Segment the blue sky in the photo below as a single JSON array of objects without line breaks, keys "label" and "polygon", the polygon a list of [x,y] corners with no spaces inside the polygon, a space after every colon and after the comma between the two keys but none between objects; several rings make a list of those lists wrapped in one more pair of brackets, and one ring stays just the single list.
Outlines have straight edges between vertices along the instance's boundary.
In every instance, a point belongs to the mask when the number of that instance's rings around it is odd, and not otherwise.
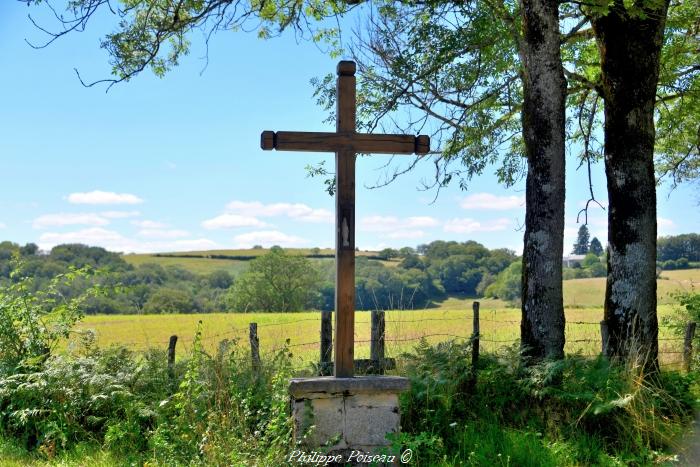
[{"label": "blue sky", "polygon": [[[99,48],[100,35],[113,29],[111,18],[100,17],[83,33],[70,35],[42,50],[33,50],[24,41],[43,38],[26,17],[28,10],[17,2],[3,2],[0,8],[0,85],[2,100],[0,122],[0,239],[37,243],[44,249],[66,242],[86,243],[124,252],[148,252],[278,245],[292,247],[333,246],[333,199],[324,190],[323,180],[306,178],[305,165],[325,160],[332,167],[333,155],[265,152],[258,147],[261,130],[334,131],[324,122],[325,112],[315,104],[309,80],[334,71],[336,62],[312,43],[297,41],[291,33],[265,42],[247,33],[220,33],[211,41],[207,69],[201,37],[193,37],[192,53],[183,59],[180,66],[160,80],[149,71],[105,94],[104,87],[83,88],[73,72],[76,67],[87,80],[109,77],[107,54]],[[361,249],[412,246],[438,239],[480,242],[491,248],[508,247],[521,252],[524,215],[524,180],[507,190],[489,172],[472,181],[467,192],[449,186],[433,203],[435,192],[420,191],[421,180],[432,177],[429,162],[384,188],[366,188],[382,178],[389,156],[379,155],[359,158],[357,173],[357,244]],[[673,191],[665,184],[658,189],[659,234],[664,235],[700,231],[698,185],[682,186]],[[587,198],[587,179],[572,156],[568,159],[565,251],[571,249],[577,229],[576,214]],[[605,243],[606,212],[592,209],[588,228]],[[593,167],[596,197],[606,199],[602,164]]]}]

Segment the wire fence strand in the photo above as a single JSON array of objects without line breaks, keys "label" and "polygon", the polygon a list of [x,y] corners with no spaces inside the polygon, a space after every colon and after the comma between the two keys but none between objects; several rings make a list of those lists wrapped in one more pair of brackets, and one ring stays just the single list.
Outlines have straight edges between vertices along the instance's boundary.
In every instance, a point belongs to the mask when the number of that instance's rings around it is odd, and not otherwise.
[{"label": "wire fence strand", "polygon": [[[455,339],[470,339],[475,336],[472,324],[473,313],[469,310],[440,311],[444,316],[409,316],[415,311],[391,312],[386,313],[384,341],[388,355],[398,355],[411,349],[412,344],[425,339],[433,343]],[[261,351],[278,351],[283,348],[298,349],[308,361],[317,361],[321,343],[320,338],[313,340],[308,339],[309,329],[320,329],[321,312],[318,316],[259,323],[257,327],[261,341]],[[520,320],[501,318],[495,310],[483,310],[479,320],[482,324],[478,337],[485,350],[492,351],[518,344],[520,340],[519,331]],[[566,322],[566,353],[592,357],[599,355],[602,349],[602,341],[599,328],[600,321],[575,319]],[[685,338],[672,334],[677,328],[661,325],[658,341],[667,344],[659,348],[659,355],[663,365],[681,365],[684,360],[670,357],[684,354],[683,346]],[[212,346],[225,339],[238,339],[244,347],[248,344],[248,325],[229,327],[214,333],[203,332],[198,338],[207,345]],[[366,354],[371,340],[367,338],[371,319],[368,313],[364,313],[356,319],[355,342],[359,354]],[[147,339],[122,341],[117,343],[134,348],[162,347],[167,345],[167,339]],[[190,342],[184,341],[183,345],[189,348]],[[110,322],[116,324],[128,320]]]}]

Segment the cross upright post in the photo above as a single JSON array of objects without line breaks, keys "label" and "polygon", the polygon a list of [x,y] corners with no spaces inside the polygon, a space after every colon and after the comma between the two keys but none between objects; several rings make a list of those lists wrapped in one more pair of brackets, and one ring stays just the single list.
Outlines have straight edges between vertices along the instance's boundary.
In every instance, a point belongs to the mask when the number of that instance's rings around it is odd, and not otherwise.
[{"label": "cross upright post", "polygon": [[[355,163],[356,155],[352,147],[336,151],[336,234],[335,238],[336,252],[335,322],[336,326],[334,373],[335,377],[352,377],[354,372],[354,322],[355,300]],[[356,133],[356,91],[355,62],[341,62],[337,66],[336,127],[338,133]]]},{"label": "cross upright post", "polygon": [[354,372],[354,323],[355,301],[355,162],[357,153],[414,154],[427,154],[429,150],[429,136],[377,134],[360,134],[356,132],[356,63],[351,61],[340,61],[337,67],[336,102],[336,132],[282,132],[264,131],[261,135],[261,149],[268,150],[323,152],[335,152],[336,172],[336,208],[335,231],[336,263],[334,377],[339,378],[351,378]]}]

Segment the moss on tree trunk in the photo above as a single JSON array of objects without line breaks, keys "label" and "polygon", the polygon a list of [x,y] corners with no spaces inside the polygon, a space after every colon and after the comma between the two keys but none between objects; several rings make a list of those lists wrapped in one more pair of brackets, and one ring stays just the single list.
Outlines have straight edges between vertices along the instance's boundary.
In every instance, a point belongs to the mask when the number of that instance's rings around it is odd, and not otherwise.
[{"label": "moss on tree trunk", "polygon": [[609,329],[608,355],[612,357],[644,356],[649,367],[656,367],[658,363],[658,334],[656,286],[656,186],[654,170],[654,106],[659,73],[659,63],[668,1],[648,3],[657,8],[648,8],[643,16],[627,10],[621,2],[616,2],[607,14],[592,19],[601,58],[602,82],[601,89],[605,102],[605,165],[609,201],[608,224],[608,268],[604,317]]},{"label": "moss on tree trunk", "polygon": [[523,258],[521,339],[524,354],[533,361],[545,358],[559,359],[563,357],[565,320],[563,307],[562,276],[565,184],[565,104],[566,86],[561,59],[558,11],[558,2],[549,0],[522,0],[523,35],[520,50],[524,88],[524,103],[522,115],[523,132],[528,162],[526,189],[526,213]]}]

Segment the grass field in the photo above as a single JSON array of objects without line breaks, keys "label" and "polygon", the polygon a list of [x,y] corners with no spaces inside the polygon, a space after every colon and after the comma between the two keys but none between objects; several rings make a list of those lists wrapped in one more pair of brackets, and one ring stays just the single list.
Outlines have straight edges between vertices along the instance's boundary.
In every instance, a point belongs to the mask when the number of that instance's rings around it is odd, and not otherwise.
[{"label": "grass field", "polygon": [[247,268],[249,262],[240,260],[201,258],[160,257],[143,254],[123,255],[126,262],[134,266],[138,266],[144,264],[157,264],[163,267],[174,266],[180,267],[197,274],[207,274],[219,270],[225,270],[233,275],[237,275]]},{"label": "grass field", "polygon": [[[178,349],[182,351],[190,348],[198,321],[202,321],[202,334],[205,347],[212,352],[222,339],[239,339],[243,345],[248,345],[248,323],[255,322],[258,326],[262,353],[280,348],[288,338],[297,363],[303,364],[317,359],[319,344],[320,312],[303,312],[299,313],[234,313],[155,315],[128,315],[88,316],[79,327],[96,331],[99,345],[124,344],[138,350],[153,347],[166,348],[169,337],[177,334],[180,338]],[[388,311],[386,318],[386,347],[389,355],[395,355],[415,345],[421,337],[427,336],[428,341],[434,342],[454,337],[467,338],[472,332],[472,299],[452,297],[442,302],[436,308],[408,311]],[[602,318],[602,311],[605,283],[603,278],[564,281],[564,290],[567,324],[567,352],[597,353],[600,348],[599,322]],[[518,340],[520,311],[499,300],[481,300],[481,317],[482,349],[492,350],[511,345]],[[664,272],[658,282],[659,310],[660,319],[673,313],[674,303],[671,292],[689,289],[695,284],[700,284],[700,269]],[[370,312],[356,312],[356,358],[369,357]],[[674,337],[669,329],[662,327],[660,344],[664,362],[679,361],[680,341],[667,339]]]},{"label": "grass field", "polygon": [[[570,307],[576,307],[603,306],[605,290],[605,278],[591,278],[587,279],[574,279],[564,281],[564,298],[565,306]],[[700,286],[700,269],[689,269],[685,270],[664,271],[657,283],[657,298],[659,304],[669,304],[676,303],[671,294],[680,291],[689,291],[695,285],[696,288]]]},{"label": "grass field", "polygon": [[[84,329],[92,329],[97,333],[99,346],[122,344],[135,349],[145,349],[149,347],[167,348],[169,336],[179,335],[178,352],[190,350],[198,320],[202,322],[202,337],[205,349],[212,353],[223,339],[237,339],[243,346],[248,347],[248,324],[257,322],[261,353],[273,352],[281,348],[288,338],[295,364],[302,366],[318,359],[320,319],[319,311],[289,314],[282,313],[146,315],[90,316],[79,326]],[[388,311],[386,315],[386,349],[388,356],[395,356],[412,347],[424,336],[430,343],[455,338],[468,338],[472,332],[472,314],[470,302],[465,301],[459,307],[456,299],[450,305],[436,309],[409,311]],[[519,337],[520,309],[496,307],[487,302],[481,306],[481,349],[492,351],[515,344]],[[602,308],[578,308],[566,310],[567,353],[597,354],[600,348],[599,322],[602,318]],[[369,358],[370,312],[356,312],[356,358]],[[680,361],[681,341],[676,339],[669,328],[662,326],[660,343],[663,362],[668,364]],[[659,310],[660,319],[673,313],[673,305],[660,305]]]},{"label": "grass field", "polygon": [[[249,259],[222,259],[209,257],[214,255],[233,256],[242,256],[246,257],[263,255],[269,251],[268,249],[246,249],[244,250],[215,250],[169,253],[164,253],[160,255],[179,255],[177,256],[157,256],[150,254],[130,254],[121,256],[128,263],[135,266],[148,263],[158,264],[164,267],[177,266],[198,274],[207,274],[219,270],[225,270],[232,274],[237,275],[246,269]],[[285,248],[286,253],[306,256],[314,253],[310,249]],[[386,266],[393,267],[399,264],[400,259],[393,259],[389,260],[378,260]],[[370,251],[357,251],[356,256],[376,256],[378,252]],[[335,249],[321,249],[317,254],[326,255],[335,255]],[[333,261],[333,258],[314,258],[315,261]],[[198,256],[196,257],[181,257],[186,256]]]}]

